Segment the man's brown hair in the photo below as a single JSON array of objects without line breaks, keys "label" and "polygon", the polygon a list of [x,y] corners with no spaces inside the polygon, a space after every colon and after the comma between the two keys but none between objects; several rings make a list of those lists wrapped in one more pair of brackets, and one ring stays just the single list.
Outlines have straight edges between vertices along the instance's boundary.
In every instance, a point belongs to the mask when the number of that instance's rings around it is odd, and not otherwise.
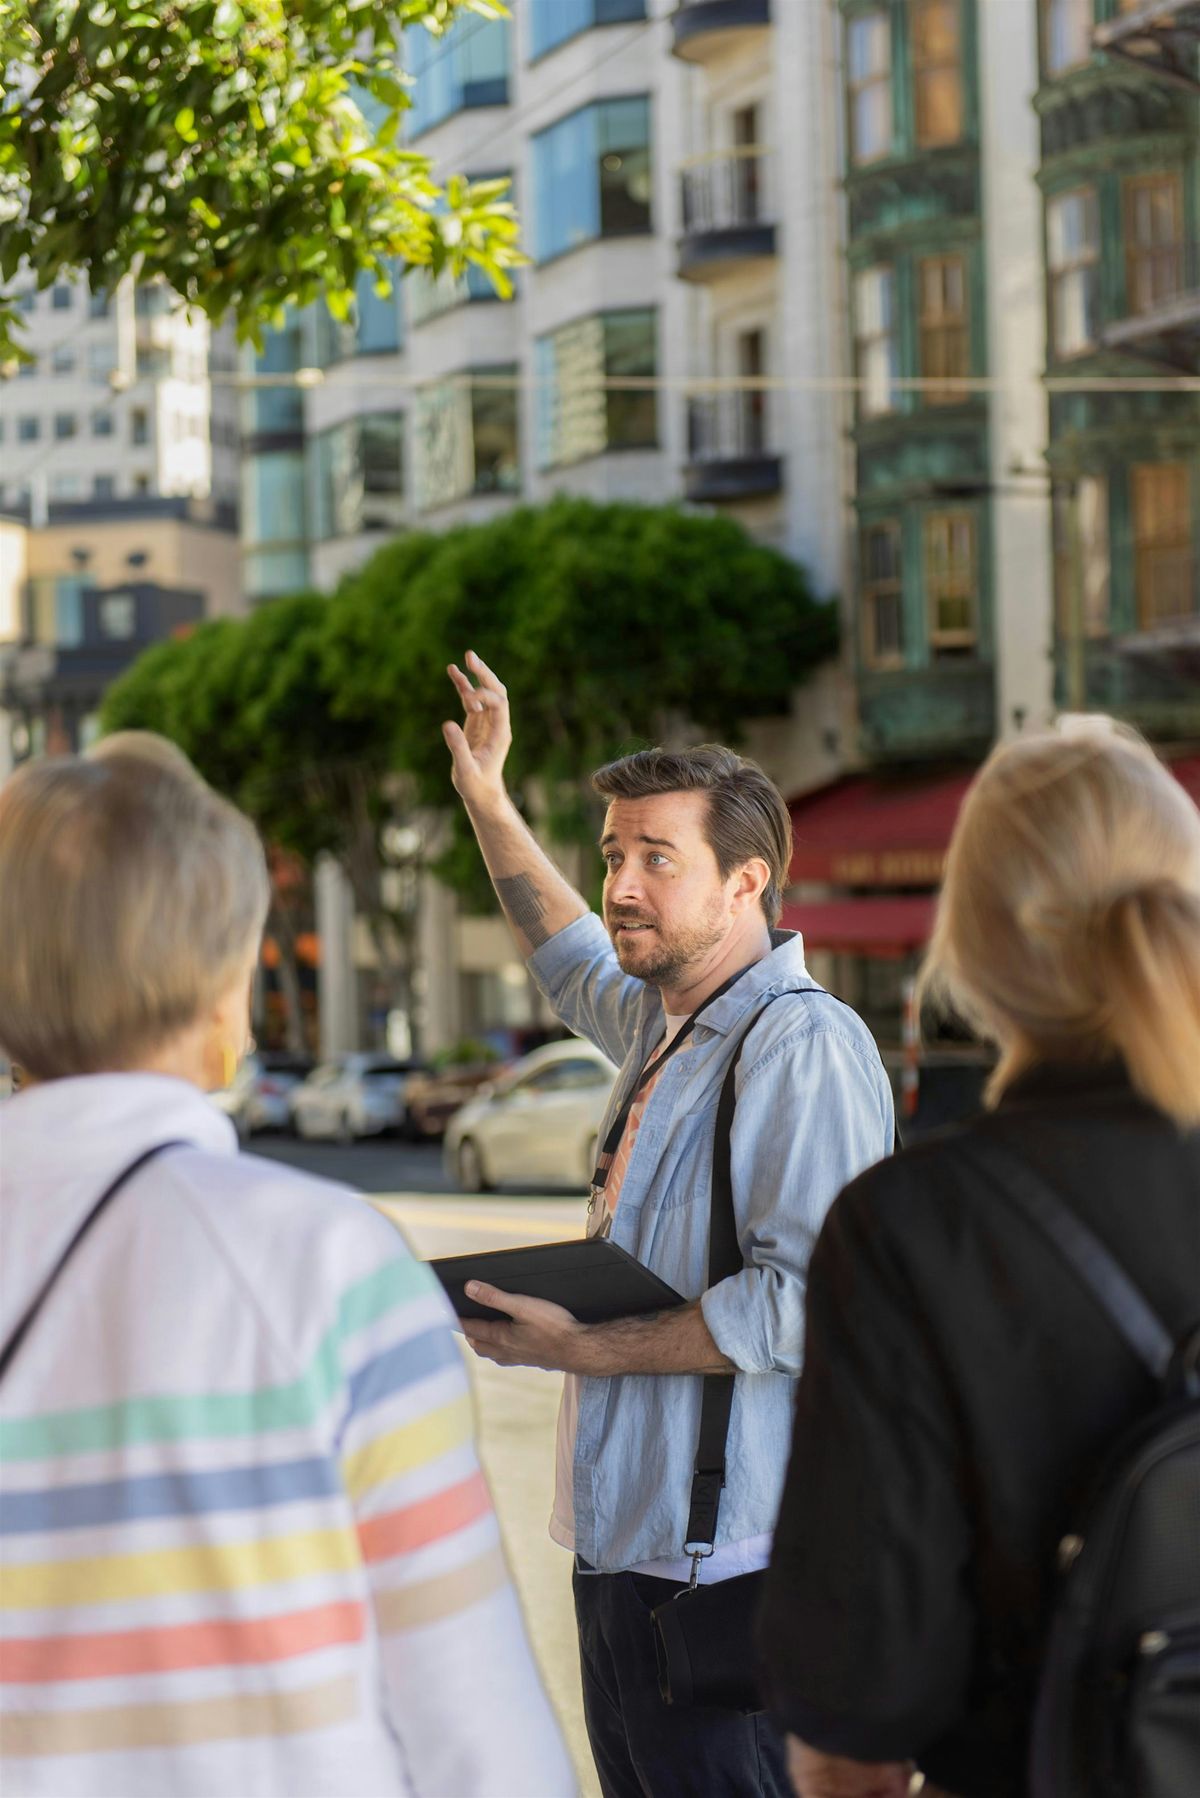
[{"label": "man's brown hair", "polygon": [[655,748],[633,753],[603,766],[591,777],[594,790],[607,800],[636,799],[678,792],[702,792],[709,796],[704,830],[723,880],[751,859],[763,859],[771,873],[760,899],[768,924],[778,924],[793,847],[790,815],[779,789],[755,763],[720,745],[705,744],[678,751]]}]

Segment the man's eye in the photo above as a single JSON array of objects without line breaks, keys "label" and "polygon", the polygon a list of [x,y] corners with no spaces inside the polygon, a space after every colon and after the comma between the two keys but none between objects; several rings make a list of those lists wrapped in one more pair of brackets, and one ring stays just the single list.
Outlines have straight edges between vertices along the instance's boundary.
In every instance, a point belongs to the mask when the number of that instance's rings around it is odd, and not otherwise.
[{"label": "man's eye", "polygon": [[659,863],[657,864],[667,865],[668,861],[667,857],[659,852],[655,852],[648,858],[651,864]]}]

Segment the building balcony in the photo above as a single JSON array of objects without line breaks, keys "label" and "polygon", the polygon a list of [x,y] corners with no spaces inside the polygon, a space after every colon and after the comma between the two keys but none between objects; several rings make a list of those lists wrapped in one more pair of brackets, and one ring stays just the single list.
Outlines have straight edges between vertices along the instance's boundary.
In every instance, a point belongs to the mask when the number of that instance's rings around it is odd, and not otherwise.
[{"label": "building balcony", "polygon": [[681,171],[681,202],[683,230],[679,245],[678,276],[696,282],[712,282],[756,263],[770,262],[776,255],[776,230],[765,190],[767,160],[756,146],[721,152],[695,162]]},{"label": "building balcony", "polygon": [[863,752],[873,761],[896,761],[981,756],[989,746],[995,733],[994,675],[990,664],[966,658],[949,658],[925,668],[888,671],[862,670],[858,678],[859,717]]},{"label": "building balcony", "polygon": [[682,0],[672,15],[674,53],[682,59],[702,65],[737,52],[743,44],[764,33],[770,26],[770,0]]},{"label": "building balcony", "polygon": [[1167,245],[1141,254],[1127,263],[1128,316],[1108,325],[1103,334],[1104,347],[1142,355],[1191,375],[1200,370],[1200,242]]},{"label": "building balcony", "polygon": [[688,500],[697,503],[725,503],[769,497],[782,491],[782,458],[768,448],[770,440],[766,393],[759,388],[692,397],[688,402],[688,459],[685,471],[685,493]]}]

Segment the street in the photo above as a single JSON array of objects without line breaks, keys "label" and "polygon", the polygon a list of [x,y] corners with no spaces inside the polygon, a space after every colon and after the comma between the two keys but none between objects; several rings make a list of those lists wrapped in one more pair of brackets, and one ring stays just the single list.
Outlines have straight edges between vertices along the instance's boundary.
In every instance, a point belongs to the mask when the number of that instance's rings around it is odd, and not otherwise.
[{"label": "street", "polygon": [[[599,1788],[591,1761],[582,1716],[568,1555],[551,1541],[547,1531],[554,1476],[554,1440],[561,1376],[533,1369],[497,1367],[466,1353],[478,1411],[481,1453],[494,1496],[511,1565],[548,1693],[565,1731],[585,1798],[598,1798]],[[417,1255],[426,1257],[568,1237],[582,1232],[583,1195],[541,1197],[501,1194],[475,1198],[452,1192],[442,1174],[439,1147],[382,1140],[343,1146],[266,1136],[252,1138],[250,1149],[321,1176],[361,1187],[399,1224]]]}]

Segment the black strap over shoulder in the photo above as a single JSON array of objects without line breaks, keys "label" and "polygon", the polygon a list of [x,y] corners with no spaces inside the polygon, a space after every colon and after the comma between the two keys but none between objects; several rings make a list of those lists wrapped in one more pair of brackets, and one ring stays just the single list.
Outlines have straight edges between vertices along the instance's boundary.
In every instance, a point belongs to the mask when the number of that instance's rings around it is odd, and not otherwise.
[{"label": "black strap over shoulder", "polygon": [[102,1213],[131,1178],[150,1161],[170,1148],[186,1146],[180,1142],[168,1142],[153,1146],[140,1155],[119,1174],[87,1212],[0,1351],[0,1380],[6,1374],[50,1292],[77,1248]]},{"label": "black strap over shoulder", "polygon": [[[741,1032],[725,1076],[718,1103],[714,1137],[707,1286],[711,1287],[741,1271],[744,1265],[738,1235],[732,1184],[731,1134],[736,1102],[736,1074],[747,1039],[771,1004],[780,999],[818,996],[845,1003],[822,987],[792,989],[770,995]],[[725,1482],[725,1453],[737,1374],[704,1375],[703,1380],[700,1426],[684,1552],[702,1558],[713,1551],[722,1488]]]},{"label": "black strap over shoulder", "polygon": [[1173,1338],[1130,1277],[1096,1235],[1021,1156],[989,1141],[986,1145],[967,1145],[972,1162],[1052,1244],[1092,1295],[1109,1320],[1154,1378],[1164,1380],[1175,1349]]}]

